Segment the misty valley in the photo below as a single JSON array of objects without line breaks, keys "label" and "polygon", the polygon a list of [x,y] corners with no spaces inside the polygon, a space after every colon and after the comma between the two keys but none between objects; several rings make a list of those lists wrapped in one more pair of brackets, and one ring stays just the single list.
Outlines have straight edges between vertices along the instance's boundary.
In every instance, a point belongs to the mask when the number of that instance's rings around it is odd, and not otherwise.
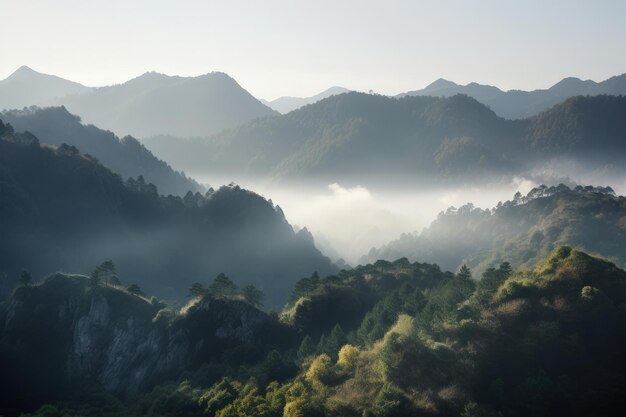
[{"label": "misty valley", "polygon": [[179,417],[606,416],[621,415],[626,386],[626,73],[597,82],[569,77],[544,90],[506,90],[473,81],[464,85],[440,78],[426,87],[387,95],[336,86],[306,97],[257,98],[226,72],[174,76],[152,71],[120,83],[95,87],[21,66],[0,83],[0,417]]}]

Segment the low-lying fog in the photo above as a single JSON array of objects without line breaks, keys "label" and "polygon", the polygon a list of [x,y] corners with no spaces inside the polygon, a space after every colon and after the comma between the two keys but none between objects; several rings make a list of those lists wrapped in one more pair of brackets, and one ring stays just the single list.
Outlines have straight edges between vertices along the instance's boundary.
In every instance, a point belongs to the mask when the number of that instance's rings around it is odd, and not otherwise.
[{"label": "low-lying fog", "polygon": [[333,259],[342,258],[349,264],[356,264],[361,256],[365,254],[373,247],[381,246],[398,237],[403,233],[418,231],[427,226],[434,220],[439,212],[451,206],[459,206],[469,202],[481,207],[492,207],[500,200],[504,201],[512,197],[511,189],[518,189],[523,192],[530,190],[533,184],[523,182],[509,189],[480,189],[416,190],[409,192],[376,189],[365,186],[345,187],[337,183],[311,190],[278,189],[258,190],[262,194],[271,199],[282,208],[288,220],[296,227],[307,227],[314,236],[317,247]]},{"label": "low-lying fog", "polygon": [[[517,177],[501,181],[497,185],[448,187],[444,188],[422,187],[385,187],[369,184],[345,185],[340,182],[322,185],[290,186],[278,186],[252,180],[238,179],[237,184],[260,194],[281,207],[288,221],[297,229],[305,227],[313,234],[317,247],[334,260],[342,259],[349,264],[356,265],[360,257],[366,254],[371,248],[383,245],[405,233],[420,231],[431,223],[439,213],[451,206],[458,207],[469,202],[480,208],[492,208],[500,201],[511,200],[517,190],[524,194],[538,184],[555,185],[562,182],[569,186],[577,184],[590,185],[608,185],[613,187],[617,193],[623,195],[626,191],[624,176],[604,175],[609,173],[596,172],[584,174],[574,166],[557,163],[525,177]],[[200,182],[214,186],[231,182],[218,179],[195,176]],[[568,176],[554,174],[556,172],[568,172]]]}]

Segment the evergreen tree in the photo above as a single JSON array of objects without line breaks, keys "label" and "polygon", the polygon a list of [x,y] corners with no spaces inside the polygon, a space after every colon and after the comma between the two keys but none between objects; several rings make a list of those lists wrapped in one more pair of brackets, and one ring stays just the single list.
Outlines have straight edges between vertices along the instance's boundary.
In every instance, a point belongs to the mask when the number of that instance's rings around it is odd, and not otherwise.
[{"label": "evergreen tree", "polygon": [[262,301],[264,297],[264,293],[252,285],[247,285],[241,290],[241,294],[247,302],[251,304],[256,307],[262,307],[263,304]]},{"label": "evergreen tree", "polygon": [[201,297],[207,294],[208,290],[200,283],[197,282],[192,284],[189,290],[189,298]]},{"label": "evergreen tree", "polygon": [[237,285],[228,277],[223,273],[217,274],[217,276],[209,287],[208,289],[209,293],[215,296],[221,297],[230,296],[236,294],[238,289]]},{"label": "evergreen tree", "polygon": [[312,338],[307,334],[303,339],[301,343],[297,352],[297,356],[300,361],[302,361],[308,357],[313,356],[316,352],[316,347],[314,342]]},{"label": "evergreen tree", "polygon": [[115,266],[111,260],[107,260],[95,268],[91,275],[91,277],[95,284],[101,283],[108,286],[113,286],[122,285],[116,273]]},{"label": "evergreen tree", "polygon": [[472,276],[471,271],[464,263],[457,274],[457,278],[462,279],[471,279]]},{"label": "evergreen tree", "polygon": [[327,337],[322,337],[318,351],[325,353],[336,359],[339,351],[343,345],[347,343],[346,335],[342,328],[338,323],[333,328],[330,333]]},{"label": "evergreen tree", "polygon": [[127,287],[127,291],[132,294],[140,295],[144,295],[144,294],[138,284],[132,284]]}]

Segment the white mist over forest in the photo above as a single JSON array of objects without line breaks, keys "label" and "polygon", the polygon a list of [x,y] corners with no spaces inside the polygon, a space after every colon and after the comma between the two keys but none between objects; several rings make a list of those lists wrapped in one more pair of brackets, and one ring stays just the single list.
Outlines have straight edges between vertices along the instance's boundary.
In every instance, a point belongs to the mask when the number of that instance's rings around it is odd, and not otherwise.
[{"label": "white mist over forest", "polygon": [[[588,170],[573,161],[559,160],[519,177],[503,178],[497,183],[481,185],[462,185],[438,186],[415,185],[411,187],[383,187],[369,184],[343,185],[341,181],[325,184],[309,184],[282,186],[247,178],[239,178],[235,182],[245,188],[254,190],[280,207],[288,220],[296,229],[307,228],[314,237],[316,246],[334,261],[341,259],[352,266],[358,264],[361,257],[367,254],[371,248],[383,246],[404,233],[420,232],[424,228],[429,226],[439,213],[451,207],[459,207],[468,203],[484,209],[494,208],[499,202],[511,201],[516,191],[525,194],[540,184],[555,185],[563,183],[569,186],[580,184],[593,184],[611,186],[620,196],[626,192],[626,176],[607,171]],[[212,186],[229,183],[230,180],[196,176],[199,182]]]},{"label": "white mist over forest", "polygon": [[[516,192],[526,193],[537,184],[529,179],[514,178],[504,184],[480,187],[422,187],[409,190],[366,185],[345,186],[338,182],[322,185],[290,186],[270,185],[249,180],[236,181],[240,186],[254,190],[277,205],[281,207],[288,221],[297,229],[306,227],[314,236],[316,245],[325,254],[334,260],[342,259],[349,264],[357,264],[360,257],[366,254],[373,247],[379,247],[398,237],[403,233],[419,231],[430,224],[436,217],[438,213],[452,206],[458,207],[467,203],[471,203],[478,207],[488,208],[493,207],[499,202],[511,199]],[[204,177],[199,182],[210,183]]]}]

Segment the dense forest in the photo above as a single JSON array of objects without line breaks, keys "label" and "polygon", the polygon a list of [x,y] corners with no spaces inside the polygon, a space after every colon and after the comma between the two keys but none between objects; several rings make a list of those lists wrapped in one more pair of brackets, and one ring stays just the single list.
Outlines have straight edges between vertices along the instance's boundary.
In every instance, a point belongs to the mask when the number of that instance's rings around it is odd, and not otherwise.
[{"label": "dense forest", "polygon": [[58,270],[86,273],[105,260],[113,259],[121,275],[132,277],[132,281],[153,294],[173,300],[184,298],[190,284],[197,281],[204,282],[222,272],[232,277],[238,285],[253,284],[266,292],[268,306],[280,306],[286,297],[291,282],[316,270],[323,274],[335,272],[335,266],[315,248],[312,236],[304,229],[296,234],[279,207],[260,196],[233,184],[215,190],[210,189],[204,194],[189,192],[183,197],[159,195],[157,187],[140,176],[125,180],[99,163],[94,157],[80,152],[75,146],[64,144],[57,146],[43,145],[30,133],[16,133],[11,126],[0,122],[0,263],[0,288],[5,295],[9,292],[22,269],[28,270],[36,277]]},{"label": "dense forest", "polygon": [[0,417],[616,417],[623,414],[626,383],[626,2],[346,1],[82,1],[1,1],[0,94]]},{"label": "dense forest", "polygon": [[0,392],[5,415],[15,415],[17,410],[29,412],[31,416],[385,416],[425,415],[446,416],[607,415],[621,406],[626,366],[622,353],[626,346],[626,272],[609,262],[563,245],[528,269],[515,272],[507,261],[486,270],[479,281],[465,265],[457,273],[443,272],[437,265],[409,262],[405,257],[393,262],[381,261],[322,278],[316,274],[298,281],[281,315],[268,315],[243,296],[226,293],[228,279],[217,277],[207,292],[191,292],[188,304],[180,310],[128,288],[112,286],[97,278],[103,268],[88,276],[55,274],[38,283],[24,278],[0,309],[0,370],[13,382]]},{"label": "dense forest", "polygon": [[445,268],[454,269],[465,263],[477,271],[483,271],[491,265],[507,260],[514,266],[531,266],[540,259],[546,256],[558,245],[569,244],[581,248],[590,253],[601,254],[622,267],[626,266],[626,254],[623,249],[626,244],[626,198],[618,195],[609,187],[577,186],[572,189],[562,185],[549,187],[544,185],[534,188],[525,196],[517,192],[514,198],[491,209],[476,208],[472,203],[457,208],[453,206],[441,213],[431,225],[421,232],[404,234],[396,240],[380,248],[373,249],[361,260],[374,262],[378,259],[396,259],[400,257],[436,263]]},{"label": "dense forest", "polygon": [[27,109],[20,110],[6,111],[0,114],[5,123],[10,123],[16,131],[29,131],[39,138],[44,144],[57,145],[65,144],[77,147],[80,151],[98,159],[101,163],[124,178],[142,176],[147,182],[155,184],[160,192],[165,195],[170,194],[184,196],[188,191],[197,192],[206,191],[198,183],[181,173],[176,172],[165,162],[158,159],[136,139],[130,136],[126,136],[121,139],[110,132],[102,130],[92,125],[83,125],[79,117],[71,114],[63,107],[55,107],[43,108],[32,107]]},{"label": "dense forest", "polygon": [[418,183],[431,186],[443,182],[471,182],[478,184],[495,181],[505,175],[528,173],[554,159],[578,161],[589,170],[623,170],[624,145],[623,140],[626,130],[626,97],[619,96],[574,97],[534,117],[521,120],[509,120],[498,117],[492,110],[470,97],[461,94],[445,98],[422,96],[397,98],[352,92],[330,97],[282,116],[262,118],[207,138],[185,139],[169,136],[154,137],[144,142],[158,156],[168,156],[170,162],[188,171],[203,174],[247,176],[284,181],[336,181],[389,184]]}]

